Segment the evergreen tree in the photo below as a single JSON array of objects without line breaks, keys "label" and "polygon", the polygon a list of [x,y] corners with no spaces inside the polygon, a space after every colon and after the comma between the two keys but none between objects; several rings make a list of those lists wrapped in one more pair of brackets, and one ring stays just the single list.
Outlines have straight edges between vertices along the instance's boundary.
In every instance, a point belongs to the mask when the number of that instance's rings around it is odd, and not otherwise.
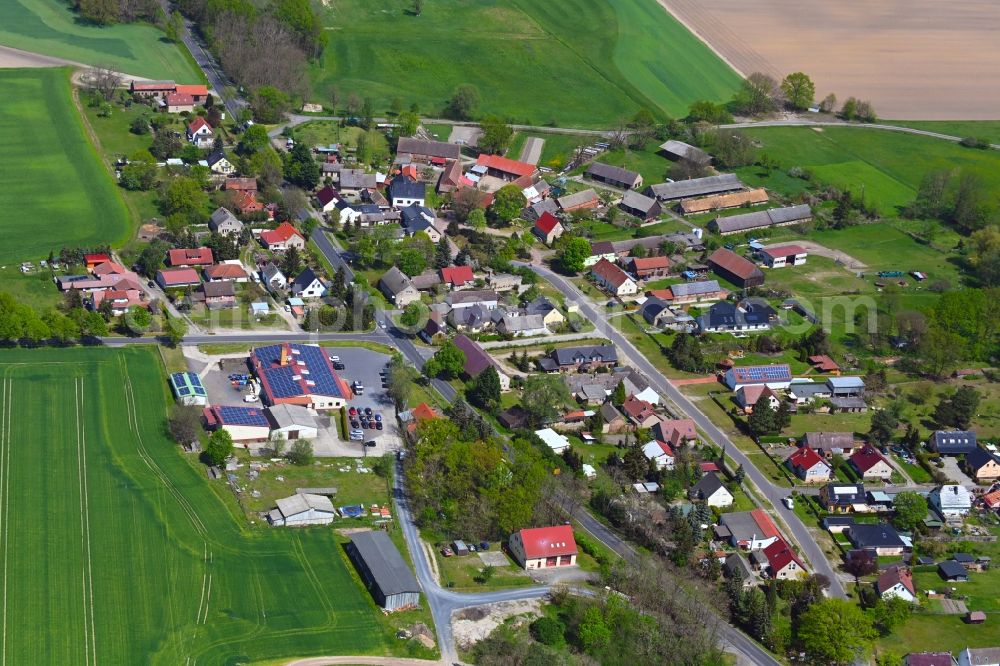
[{"label": "evergreen tree", "polygon": [[434,264],[436,268],[444,268],[451,265],[451,252],[448,241],[447,236],[442,236],[435,249],[435,253]]},{"label": "evergreen tree", "polygon": [[623,404],[627,397],[624,382],[619,382],[619,383],[614,390],[611,397],[612,404],[619,407]]},{"label": "evergreen tree", "polygon": [[487,410],[495,410],[500,403],[501,385],[498,373],[494,367],[490,366],[473,380],[467,394],[469,401],[474,405]]},{"label": "evergreen tree", "polygon": [[977,390],[970,386],[962,386],[950,397],[942,398],[934,413],[934,420],[939,425],[953,427],[964,430],[968,428],[979,404],[981,396]]},{"label": "evergreen tree", "polygon": [[779,431],[778,417],[777,414],[767,401],[761,402],[759,401],[748,418],[747,423],[752,434],[756,436],[771,434]]},{"label": "evergreen tree", "polygon": [[745,479],[746,473],[744,468],[742,464],[740,464],[734,474],[734,479],[737,484],[742,487]]}]

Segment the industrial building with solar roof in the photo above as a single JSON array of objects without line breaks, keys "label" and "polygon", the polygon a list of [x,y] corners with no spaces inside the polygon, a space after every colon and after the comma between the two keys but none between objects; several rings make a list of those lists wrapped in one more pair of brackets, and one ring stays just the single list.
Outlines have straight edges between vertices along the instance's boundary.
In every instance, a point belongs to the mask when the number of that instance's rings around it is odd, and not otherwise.
[{"label": "industrial building with solar roof", "polygon": [[261,395],[265,405],[290,404],[305,406],[315,410],[333,410],[345,406],[354,396],[347,382],[337,375],[325,351],[320,346],[285,343],[251,349],[250,363],[261,385]]},{"label": "industrial building with solar roof", "polygon": [[203,411],[206,426],[208,430],[224,429],[230,434],[234,442],[244,444],[255,442],[266,442],[270,438],[271,424],[264,411],[259,407],[247,406],[215,405],[207,408]]},{"label": "industrial building with solar roof", "polygon": [[170,386],[176,401],[181,404],[186,405],[194,405],[203,406],[207,404],[207,393],[197,374],[189,372],[178,372],[170,375],[169,380]]}]

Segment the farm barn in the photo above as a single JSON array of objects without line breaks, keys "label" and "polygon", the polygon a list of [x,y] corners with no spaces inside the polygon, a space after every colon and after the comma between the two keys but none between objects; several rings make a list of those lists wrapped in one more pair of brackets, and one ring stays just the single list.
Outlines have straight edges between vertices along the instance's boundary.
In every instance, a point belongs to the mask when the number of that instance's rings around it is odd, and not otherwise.
[{"label": "farm barn", "polygon": [[420,594],[419,585],[394,544],[385,532],[362,532],[353,535],[346,549],[361,578],[379,606],[389,612],[419,606]]}]

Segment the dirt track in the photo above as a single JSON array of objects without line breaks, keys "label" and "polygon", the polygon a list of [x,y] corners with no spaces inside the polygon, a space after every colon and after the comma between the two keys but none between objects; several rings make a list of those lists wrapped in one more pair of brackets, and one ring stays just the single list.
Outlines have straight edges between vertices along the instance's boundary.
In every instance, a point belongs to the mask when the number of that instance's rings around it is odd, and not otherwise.
[{"label": "dirt track", "polygon": [[42,55],[4,46],[0,46],[0,68],[30,68],[57,67],[66,65],[83,67],[84,65],[67,60]]},{"label": "dirt track", "polygon": [[737,0],[658,0],[664,7],[699,36],[739,72],[765,71],[778,77],[793,71],[806,71],[815,80],[819,99],[833,91],[841,101],[849,96],[871,100],[880,117],[915,119],[1000,119],[1000,47],[996,46],[1000,27],[1000,4],[991,0],[957,0],[949,3],[927,0],[876,0],[866,3],[803,2],[799,0],[759,0],[753,4]]}]

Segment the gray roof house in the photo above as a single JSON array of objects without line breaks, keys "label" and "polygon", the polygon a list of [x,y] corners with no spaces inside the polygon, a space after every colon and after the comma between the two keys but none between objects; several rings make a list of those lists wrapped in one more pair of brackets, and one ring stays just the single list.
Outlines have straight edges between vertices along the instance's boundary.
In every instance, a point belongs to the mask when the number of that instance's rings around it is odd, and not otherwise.
[{"label": "gray roof house", "polygon": [[319,298],[325,295],[327,290],[326,286],[323,282],[315,273],[311,267],[306,267],[295,279],[290,286],[290,290],[294,296],[305,298]]},{"label": "gray roof house", "polygon": [[282,289],[287,288],[287,279],[275,263],[269,262],[261,271],[261,275],[263,283],[269,290]]},{"label": "gray roof house", "polygon": [[948,455],[952,456],[956,455],[967,454],[977,448],[977,436],[975,432],[969,431],[936,431],[932,435],[928,443],[931,449],[943,455]]},{"label": "gray roof house", "polygon": [[388,300],[398,307],[404,307],[413,302],[420,300],[420,292],[412,284],[409,278],[398,267],[393,266],[380,278],[378,287]]},{"label": "gray roof house", "polygon": [[559,213],[560,209],[555,199],[548,198],[540,201],[524,208],[522,212],[524,219],[531,221],[536,221],[541,217],[543,213],[547,212],[555,216]]},{"label": "gray roof house", "polygon": [[345,548],[366,587],[370,592],[379,606],[390,612],[419,606],[420,588],[415,578],[388,534],[382,531],[368,531],[354,534]]},{"label": "gray roof house", "polygon": [[220,207],[210,215],[209,225],[209,229],[214,232],[222,235],[237,234],[241,233],[244,227],[243,223],[231,212],[224,207]]},{"label": "gray roof house", "polygon": [[627,190],[619,204],[619,208],[628,214],[643,220],[650,220],[659,216],[662,212],[662,206],[655,198],[647,196],[633,190]]}]

